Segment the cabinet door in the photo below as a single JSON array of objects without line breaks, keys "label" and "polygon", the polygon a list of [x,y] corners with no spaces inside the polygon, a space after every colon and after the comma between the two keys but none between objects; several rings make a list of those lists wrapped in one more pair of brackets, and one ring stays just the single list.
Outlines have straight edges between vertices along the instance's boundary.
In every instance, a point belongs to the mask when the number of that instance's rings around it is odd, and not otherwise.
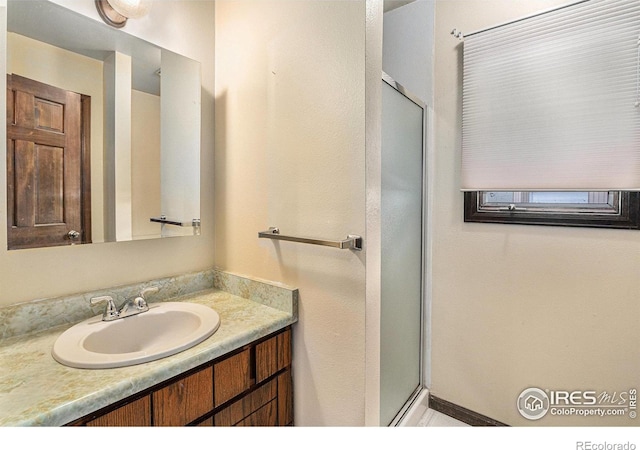
[{"label": "cabinet door", "polygon": [[278,396],[278,385],[276,380],[271,380],[230,405],[215,415],[215,426],[232,426],[238,424],[268,403],[272,402]]},{"label": "cabinet door", "polygon": [[86,426],[100,426],[98,427],[113,426],[121,427],[128,426],[133,426],[138,427],[151,425],[151,414],[150,395],[144,397],[127,404],[86,423]]},{"label": "cabinet door", "polygon": [[250,349],[247,348],[241,352],[214,364],[214,381],[215,403],[216,407],[249,389],[252,385],[251,372]]},{"label": "cabinet door", "polygon": [[278,413],[278,426],[293,426],[293,386],[291,370],[287,370],[277,376],[278,395],[277,399]]},{"label": "cabinet door", "polygon": [[208,367],[200,371],[181,379],[166,387],[152,393],[154,406],[153,410],[154,426],[182,426],[190,423],[213,409],[213,389],[212,368]]},{"label": "cabinet door", "polygon": [[271,376],[291,364],[291,330],[287,329],[281,333],[267,340],[260,343],[255,346],[256,362],[256,384]]}]

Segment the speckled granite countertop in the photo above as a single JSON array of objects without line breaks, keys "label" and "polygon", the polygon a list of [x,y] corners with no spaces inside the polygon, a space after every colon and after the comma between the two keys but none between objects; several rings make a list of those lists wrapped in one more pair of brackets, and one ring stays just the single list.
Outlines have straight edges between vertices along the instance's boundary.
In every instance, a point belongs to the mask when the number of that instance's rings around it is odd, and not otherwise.
[{"label": "speckled granite countertop", "polygon": [[66,324],[27,334],[11,336],[0,341],[0,426],[56,426],[63,425],[216,358],[297,321],[297,290],[284,289],[278,304],[270,304],[269,291],[275,287],[251,280],[247,281],[232,275],[231,283],[223,273],[214,272],[215,287],[163,300],[186,301],[206,305],[216,310],[221,318],[220,328],[205,341],[183,352],[158,360],[134,366],[111,369],[79,369],[67,367],[56,362],[51,355],[51,349],[58,336],[71,325]]}]

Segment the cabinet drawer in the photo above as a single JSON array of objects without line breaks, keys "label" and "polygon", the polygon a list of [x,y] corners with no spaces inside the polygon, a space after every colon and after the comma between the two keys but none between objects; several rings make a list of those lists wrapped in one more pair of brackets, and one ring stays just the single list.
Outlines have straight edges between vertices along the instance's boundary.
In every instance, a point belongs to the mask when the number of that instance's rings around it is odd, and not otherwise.
[{"label": "cabinet drawer", "polygon": [[100,427],[111,426],[131,426],[135,427],[151,425],[151,414],[150,395],[144,397],[127,404],[86,423],[86,426],[96,426]]},{"label": "cabinet drawer", "polygon": [[153,412],[154,426],[183,426],[195,420],[213,409],[213,395],[212,368],[209,367],[177,381],[172,384],[153,393]]},{"label": "cabinet drawer", "polygon": [[237,426],[277,426],[277,400],[273,400],[265,405],[255,412],[240,422],[235,425]]},{"label": "cabinet drawer", "polygon": [[291,331],[288,329],[281,333],[267,340],[260,343],[255,346],[256,364],[256,384],[276,373],[291,364]]},{"label": "cabinet drawer", "polygon": [[215,398],[215,407],[219,406],[239,394],[247,390],[252,386],[250,349],[247,348],[241,352],[214,364],[213,369],[213,379]]},{"label": "cabinet drawer", "polygon": [[231,426],[237,424],[258,410],[262,407],[276,398],[278,394],[278,385],[276,380],[273,380],[258,388],[241,399],[233,403],[215,415],[215,426]]}]

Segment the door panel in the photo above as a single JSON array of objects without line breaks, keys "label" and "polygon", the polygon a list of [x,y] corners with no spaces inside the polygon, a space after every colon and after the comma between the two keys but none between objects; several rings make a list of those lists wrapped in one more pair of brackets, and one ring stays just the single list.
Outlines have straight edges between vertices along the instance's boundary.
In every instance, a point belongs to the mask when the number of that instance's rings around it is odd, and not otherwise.
[{"label": "door panel", "polygon": [[35,128],[36,128],[63,133],[64,131],[63,125],[64,119],[64,114],[63,105],[47,101],[39,98],[34,98],[36,111],[35,118],[36,119]]},{"label": "door panel", "polygon": [[[64,90],[15,75],[7,75],[7,136],[8,244],[9,249],[64,245],[83,241],[82,199],[82,99],[80,94]],[[68,237],[71,230],[80,232],[80,238],[75,240]]]},{"label": "door panel", "polygon": [[35,225],[44,225],[64,222],[64,149],[58,147],[40,146],[36,146],[35,150],[36,166],[38,168],[35,178],[36,189],[35,220]]}]

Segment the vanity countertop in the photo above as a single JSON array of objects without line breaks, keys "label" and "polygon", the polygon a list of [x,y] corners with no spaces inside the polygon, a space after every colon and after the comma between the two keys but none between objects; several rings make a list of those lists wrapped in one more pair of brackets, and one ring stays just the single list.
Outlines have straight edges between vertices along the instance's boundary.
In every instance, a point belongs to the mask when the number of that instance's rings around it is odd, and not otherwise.
[{"label": "vanity countertop", "polygon": [[158,360],[128,367],[109,369],[79,369],[67,367],[55,361],[51,355],[51,350],[56,338],[70,326],[65,325],[25,335],[12,337],[0,341],[0,426],[55,426],[64,425],[103,407],[118,401],[214,359],[295,322],[297,315],[216,288],[212,288],[170,299],[173,301],[182,301],[203,304],[216,310],[221,317],[220,328],[205,341],[183,352]]}]

